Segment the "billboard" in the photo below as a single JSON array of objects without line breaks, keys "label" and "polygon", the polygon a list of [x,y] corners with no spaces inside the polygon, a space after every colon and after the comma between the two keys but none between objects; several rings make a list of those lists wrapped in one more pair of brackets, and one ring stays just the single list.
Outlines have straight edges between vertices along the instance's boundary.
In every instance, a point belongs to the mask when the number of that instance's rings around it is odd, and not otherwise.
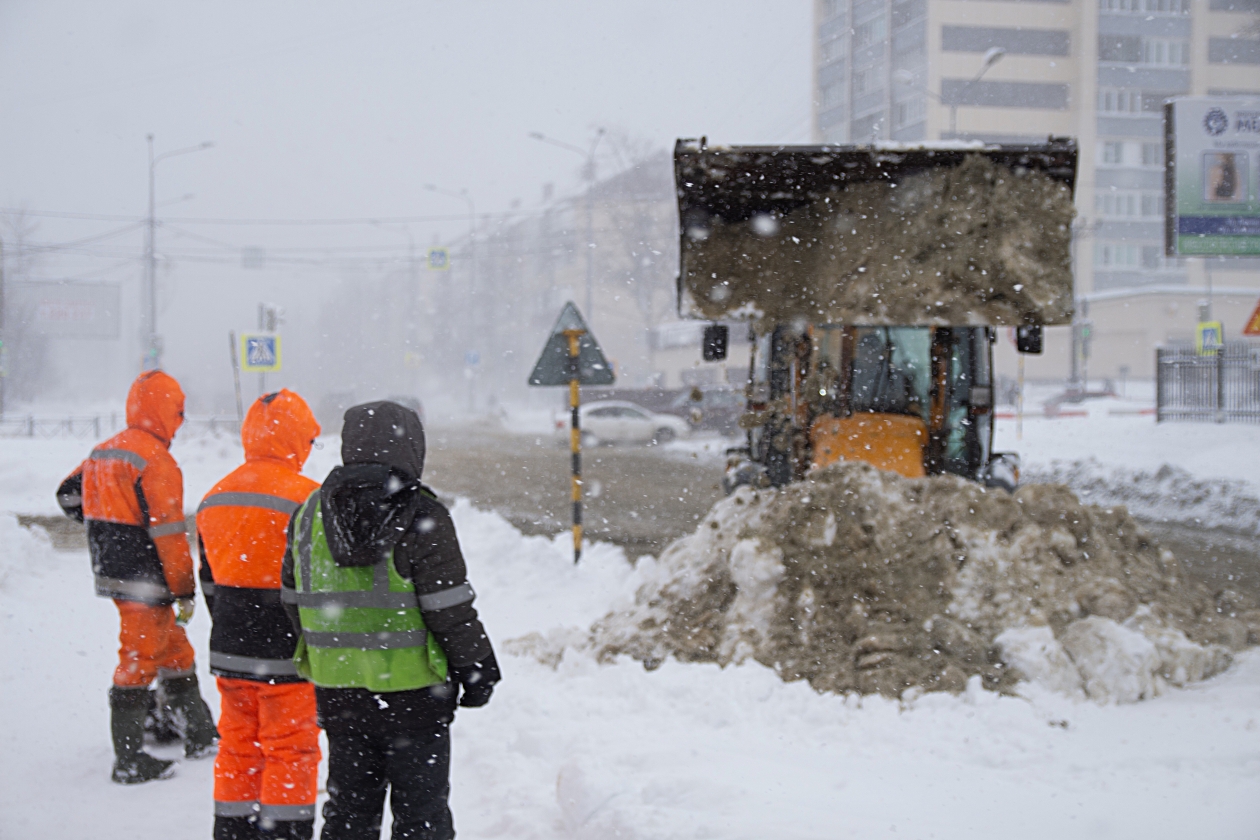
[{"label": "billboard", "polygon": [[56,338],[118,339],[120,333],[120,288],[117,283],[99,282],[86,283],[66,281],[38,282],[23,281],[6,284],[6,299],[7,317],[31,333]]},{"label": "billboard", "polygon": [[1166,180],[1165,249],[1168,256],[1260,256],[1260,186],[1256,185],[1260,169],[1260,97],[1187,97],[1174,99],[1165,104]]}]

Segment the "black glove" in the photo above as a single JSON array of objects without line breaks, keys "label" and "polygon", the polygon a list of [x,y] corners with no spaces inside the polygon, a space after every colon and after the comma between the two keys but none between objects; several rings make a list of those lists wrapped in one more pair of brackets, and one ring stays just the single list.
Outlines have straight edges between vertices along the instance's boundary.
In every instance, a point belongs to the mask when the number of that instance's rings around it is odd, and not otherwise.
[{"label": "black glove", "polygon": [[491,652],[488,657],[479,662],[474,662],[462,667],[453,669],[452,678],[462,688],[458,704],[464,707],[481,707],[488,703],[492,695],[494,686],[501,678],[495,655]]},{"label": "black glove", "polygon": [[59,506],[66,516],[80,523],[84,521],[82,505],[82,473],[76,473],[63,481],[59,487],[56,495]]}]

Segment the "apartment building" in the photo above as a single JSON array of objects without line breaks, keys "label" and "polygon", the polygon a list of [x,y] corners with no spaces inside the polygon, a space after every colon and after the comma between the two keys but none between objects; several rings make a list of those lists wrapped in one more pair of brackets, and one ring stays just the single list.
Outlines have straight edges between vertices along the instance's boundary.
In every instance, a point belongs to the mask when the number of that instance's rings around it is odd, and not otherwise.
[{"label": "apartment building", "polygon": [[1042,141],[1049,135],[1075,136],[1080,145],[1075,266],[1078,297],[1093,323],[1090,360],[1080,358],[1085,349],[1068,335],[1051,337],[1048,354],[1031,365],[1035,376],[1062,379],[1086,363],[1091,375],[1151,377],[1155,345],[1192,337],[1198,306],[1176,304],[1177,317],[1149,318],[1153,303],[1212,297],[1213,315],[1225,320],[1227,332],[1237,333],[1260,292],[1260,260],[1169,259],[1163,255],[1163,101],[1177,95],[1260,95],[1260,0],[819,0],[815,5],[815,141],[823,144],[968,139],[1009,143]]}]

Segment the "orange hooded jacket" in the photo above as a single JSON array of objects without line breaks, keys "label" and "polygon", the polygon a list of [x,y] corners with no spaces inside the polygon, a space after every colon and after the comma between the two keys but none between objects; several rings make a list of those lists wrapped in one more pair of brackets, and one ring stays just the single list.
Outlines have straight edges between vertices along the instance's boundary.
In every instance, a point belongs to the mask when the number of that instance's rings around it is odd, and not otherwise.
[{"label": "orange hooded jacket", "polygon": [[[77,513],[87,522],[98,595],[155,604],[168,603],[174,598],[190,597],[194,591],[192,560],[187,541],[183,505],[182,473],[168,449],[184,418],[184,394],[175,379],[160,370],[142,373],[130,387],[126,405],[126,429],[103,443],[66,479],[58,493],[59,501],[71,516]],[[81,489],[81,513],[67,505],[75,500],[74,489]]]},{"label": "orange hooded jacket", "polygon": [[260,398],[250,407],[241,429],[246,462],[216,484],[201,502],[196,516],[202,556],[200,577],[212,612],[211,671],[219,676],[279,682],[297,679],[291,659],[296,642],[291,625],[280,604],[281,568],[286,545],[286,532],[292,513],[320,486],[300,472],[321,429],[303,399],[287,389]]}]

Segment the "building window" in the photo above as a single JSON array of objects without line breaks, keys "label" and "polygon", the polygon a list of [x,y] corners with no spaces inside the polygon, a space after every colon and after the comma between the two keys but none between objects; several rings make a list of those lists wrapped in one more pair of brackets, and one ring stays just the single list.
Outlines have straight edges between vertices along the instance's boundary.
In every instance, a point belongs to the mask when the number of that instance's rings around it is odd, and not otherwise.
[{"label": "building window", "polygon": [[882,86],[882,75],[881,68],[875,67],[853,72],[853,88],[855,96],[859,94],[866,93],[875,90],[879,90]]},{"label": "building window", "polygon": [[1122,165],[1124,161],[1124,142],[1107,141],[1101,145],[1101,163],[1108,165]]},{"label": "building window", "polygon": [[841,105],[844,100],[844,86],[843,82],[835,82],[821,86],[819,94],[820,98],[819,105],[821,109],[826,110]]},{"label": "building window", "polygon": [[1095,244],[1095,266],[1100,268],[1121,269],[1133,269],[1138,267],[1140,263],[1140,247],[1135,244],[1108,242],[1100,242]]},{"label": "building window", "polygon": [[1138,206],[1138,198],[1131,193],[1121,194],[1110,192],[1105,192],[1096,195],[1096,211],[1100,216],[1110,218],[1129,218],[1137,216]]},{"label": "building window", "polygon": [[1153,191],[1121,190],[1099,190],[1095,197],[1095,213],[1102,218],[1128,220],[1157,218],[1162,215],[1163,203],[1162,193]]},{"label": "building window", "polygon": [[821,17],[823,21],[829,20],[839,15],[845,9],[845,4],[840,0],[822,0],[821,7]]},{"label": "building window", "polygon": [[1098,108],[1100,112],[1115,114],[1142,114],[1142,96],[1140,91],[1127,89],[1101,88],[1099,92]]},{"label": "building window", "polygon": [[887,32],[885,19],[880,17],[858,25],[853,32],[854,48],[859,49],[885,40]]},{"label": "building window", "polygon": [[1100,7],[1102,11],[1114,13],[1149,14],[1158,15],[1188,15],[1190,0],[1101,0]]},{"label": "building window", "polygon": [[1163,216],[1165,204],[1163,193],[1147,192],[1142,194],[1141,199],[1141,213],[1144,218],[1158,218]]},{"label": "building window", "polygon": [[894,128],[901,128],[922,121],[926,115],[926,101],[922,98],[917,98],[896,104],[894,114]]},{"label": "building window", "polygon": [[827,64],[844,57],[845,53],[845,43],[843,38],[838,38],[822,43],[820,50],[820,59],[822,64]]},{"label": "building window", "polygon": [[1162,168],[1164,165],[1164,145],[1160,143],[1152,143],[1148,142],[1142,144],[1141,155],[1142,166],[1147,167],[1158,167]]},{"label": "building window", "polygon": [[1189,63],[1189,41],[1177,39],[1145,38],[1142,41],[1142,64],[1160,66],[1183,66]]}]

